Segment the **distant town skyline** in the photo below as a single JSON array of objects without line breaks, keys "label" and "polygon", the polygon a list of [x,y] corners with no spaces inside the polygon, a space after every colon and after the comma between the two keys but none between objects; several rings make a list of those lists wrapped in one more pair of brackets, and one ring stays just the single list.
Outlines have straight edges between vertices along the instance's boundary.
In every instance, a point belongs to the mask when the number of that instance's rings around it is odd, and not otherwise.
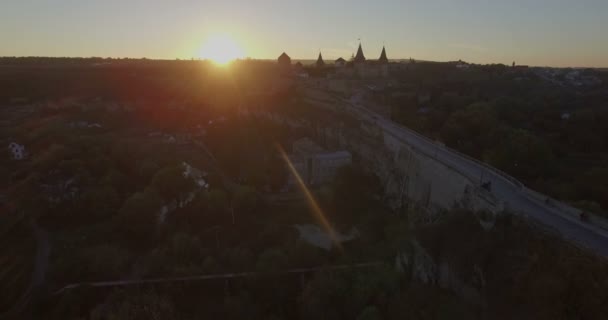
[{"label": "distant town skyline", "polygon": [[149,0],[118,1],[66,0],[5,0],[0,5],[0,56],[130,57],[135,58],[186,59],[204,57],[205,43],[219,34],[229,38],[239,47],[232,50],[246,57],[261,59],[275,59],[284,51],[295,59],[315,59],[320,50],[327,61],[341,57],[348,59],[355,53],[360,39],[367,57],[377,60],[384,44],[389,59],[413,59],[439,61],[462,60],[475,63],[513,63],[538,66],[573,67],[608,67],[608,42],[605,33],[608,28],[608,0],[535,0],[490,1],[474,0],[453,1],[391,0],[379,2],[356,0],[343,2],[311,0],[307,2],[264,0],[254,2],[241,0],[230,1],[182,0],[171,1]]}]

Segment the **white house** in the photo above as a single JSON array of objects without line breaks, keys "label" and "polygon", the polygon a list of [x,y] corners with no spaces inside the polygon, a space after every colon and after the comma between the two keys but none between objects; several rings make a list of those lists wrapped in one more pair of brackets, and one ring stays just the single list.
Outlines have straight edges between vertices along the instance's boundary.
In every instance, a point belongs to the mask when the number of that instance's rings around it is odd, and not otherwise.
[{"label": "white house", "polygon": [[25,147],[15,142],[11,142],[8,146],[9,151],[11,155],[14,160],[21,160],[25,158],[27,154],[26,155]]},{"label": "white house", "polygon": [[207,177],[207,173],[196,168],[192,166],[185,162],[181,162],[184,169],[183,173],[184,177],[192,179],[196,184],[199,188],[203,188],[208,189],[209,185],[206,180],[205,178]]}]

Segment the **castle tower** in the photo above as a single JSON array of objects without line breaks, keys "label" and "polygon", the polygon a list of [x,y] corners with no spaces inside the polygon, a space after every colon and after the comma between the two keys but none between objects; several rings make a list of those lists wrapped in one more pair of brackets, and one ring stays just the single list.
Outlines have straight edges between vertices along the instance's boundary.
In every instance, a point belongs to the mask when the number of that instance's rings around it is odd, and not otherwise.
[{"label": "castle tower", "polygon": [[277,60],[279,65],[284,66],[290,66],[291,64],[291,59],[284,51],[278,58]]},{"label": "castle tower", "polygon": [[386,53],[384,45],[379,59],[378,60],[379,62],[384,64],[389,62],[388,61]]},{"label": "castle tower", "polygon": [[366,61],[366,59],[363,53],[361,43],[359,43],[359,46],[356,54],[354,60],[355,63],[362,63]]},{"label": "castle tower", "polygon": [[325,64],[323,60],[321,52],[319,52],[319,54],[318,58],[316,62],[316,66],[319,67],[323,67]]}]

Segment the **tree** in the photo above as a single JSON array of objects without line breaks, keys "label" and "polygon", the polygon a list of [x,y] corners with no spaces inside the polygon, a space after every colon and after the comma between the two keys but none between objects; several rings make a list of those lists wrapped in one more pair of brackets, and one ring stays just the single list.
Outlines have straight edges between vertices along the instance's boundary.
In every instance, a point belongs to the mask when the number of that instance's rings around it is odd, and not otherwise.
[{"label": "tree", "polygon": [[129,253],[124,249],[109,245],[100,245],[92,247],[86,249],[83,254],[83,262],[80,266],[85,273],[89,275],[88,279],[95,280],[103,280],[115,278],[119,278],[128,270],[129,264]]},{"label": "tree", "polygon": [[131,190],[132,193],[132,188],[134,184],[128,177],[121,172],[114,168],[111,168],[106,171],[104,175],[100,180],[100,184],[109,187],[113,188],[122,196],[128,195]]},{"label": "tree", "polygon": [[146,181],[154,177],[155,173],[157,173],[159,169],[159,165],[154,160],[150,159],[145,159],[140,163],[138,174]]},{"label": "tree", "polygon": [[359,312],[359,310],[344,310],[345,305],[344,301],[348,299],[350,286],[346,277],[342,274],[327,272],[319,272],[314,274],[313,278],[307,283],[299,298],[300,311],[302,319],[345,319],[349,318],[343,313],[347,312],[352,315],[351,319],[355,317]]},{"label": "tree", "polygon": [[495,136],[498,126],[498,122],[492,105],[485,103],[474,103],[461,110],[452,113],[447,120],[442,130],[441,135],[443,141],[450,146],[454,146],[461,151],[474,156],[479,157],[485,148],[495,144]]},{"label": "tree", "polygon": [[39,155],[36,156],[32,162],[32,167],[35,168],[41,172],[46,172],[57,166],[57,163],[64,159],[69,159],[68,155],[70,154],[71,150],[63,145],[53,144],[45,150]]},{"label": "tree", "polygon": [[290,266],[295,268],[312,267],[324,264],[327,260],[327,254],[321,249],[313,246],[306,242],[302,240],[298,239],[288,246],[286,246],[286,251],[288,255],[288,261]]},{"label": "tree", "polygon": [[121,204],[121,200],[118,194],[112,186],[97,186],[91,188],[84,192],[78,201],[77,209],[80,211],[79,213],[86,216],[85,218],[96,220],[110,217],[116,214]]},{"label": "tree", "polygon": [[170,225],[177,230],[184,231],[194,232],[203,228],[209,227],[213,222],[210,218],[210,211],[208,208],[209,204],[208,197],[208,193],[203,191],[204,192],[198,192],[189,204],[182,209],[174,211],[168,218]]},{"label": "tree", "polygon": [[255,319],[258,312],[256,304],[251,298],[247,291],[240,291],[238,295],[229,296],[224,299],[224,309],[226,313],[226,319]]},{"label": "tree", "polygon": [[256,269],[260,272],[269,273],[274,273],[284,271],[287,266],[288,262],[288,257],[283,251],[279,249],[274,248],[272,249],[268,249],[263,252],[258,257],[256,265]]},{"label": "tree", "polygon": [[232,248],[225,251],[224,255],[225,259],[232,270],[243,271],[247,270],[251,270],[252,265],[253,267],[254,256],[251,251],[251,250],[245,247],[235,247],[237,248]]},{"label": "tree", "polygon": [[210,211],[214,213],[222,212],[226,210],[228,205],[228,196],[226,192],[220,189],[212,189],[208,194],[208,206]]},{"label": "tree", "polygon": [[36,171],[28,174],[26,178],[17,183],[11,195],[15,200],[17,212],[26,216],[30,217],[43,216],[50,211],[47,198],[40,190],[41,176]]},{"label": "tree", "polygon": [[163,198],[167,201],[177,200],[179,203],[185,197],[187,193],[193,190],[195,185],[192,179],[184,176],[184,168],[180,165],[176,165],[174,166],[166,167],[156,173],[151,182],[151,186],[156,189]]},{"label": "tree", "polygon": [[284,161],[281,156],[276,154],[272,154],[269,159],[268,168],[269,172],[268,173],[268,182],[273,191],[277,191],[281,189],[287,183],[288,175],[288,171],[285,165]]},{"label": "tree", "polygon": [[119,218],[120,228],[126,232],[127,236],[131,237],[135,240],[140,241],[148,240],[155,236],[159,219],[159,211],[162,204],[157,193],[153,190],[147,189],[143,192],[138,192],[134,194],[126,200],[119,212]]},{"label": "tree", "polygon": [[161,320],[165,320],[178,319],[178,315],[172,302],[168,297],[162,296],[153,291],[148,291],[136,292],[125,290],[117,290],[108,297],[105,302],[99,305],[92,310],[90,317],[93,320],[109,319],[116,320],[140,319]]},{"label": "tree", "polygon": [[247,210],[253,210],[257,203],[257,195],[255,190],[253,187],[241,185],[237,187],[234,193],[233,204],[234,208],[237,212],[241,212]]},{"label": "tree", "polygon": [[373,305],[381,309],[385,308],[391,296],[397,295],[400,283],[399,276],[391,267],[387,266],[382,268],[363,272],[354,271],[328,272],[317,272],[306,285],[299,299],[303,319],[355,319],[363,314],[375,312],[365,310],[367,306]]},{"label": "tree", "polygon": [[385,241],[382,246],[390,248],[390,251],[395,252],[399,252],[407,249],[411,241],[410,228],[408,220],[397,217],[391,217],[385,222],[384,235]]},{"label": "tree", "polygon": [[509,131],[506,139],[503,139],[491,149],[486,154],[484,158],[492,165],[513,175],[525,179],[536,179],[540,177],[547,176],[553,163],[554,156],[548,144],[540,138],[528,131],[521,129],[514,129]]},{"label": "tree", "polygon": [[361,313],[357,318],[357,320],[378,320],[383,319],[383,318],[379,310],[374,306],[367,306]]},{"label": "tree", "polygon": [[178,264],[182,264],[191,263],[200,260],[203,252],[201,243],[198,237],[191,235],[180,233],[178,233],[171,238],[170,251],[173,258],[172,261],[174,261]]},{"label": "tree", "polygon": [[[576,197],[579,199],[598,201],[600,206],[606,211],[608,211],[608,169],[604,168],[595,167],[588,170],[576,178],[574,184],[576,191]],[[591,208],[596,207],[592,212],[603,213],[597,207],[588,202],[587,200],[586,207]]]},{"label": "tree", "polygon": [[202,267],[204,273],[213,273],[217,272],[220,268],[220,266],[217,261],[213,256],[208,256],[204,259]]},{"label": "tree", "polygon": [[173,260],[171,260],[169,249],[164,246],[153,249],[154,250],[149,251],[143,258],[137,260],[133,267],[133,272],[136,277],[160,277],[169,275],[171,273],[173,265],[167,263]]},{"label": "tree", "polygon": [[351,166],[344,166],[338,170],[332,186],[333,203],[335,207],[334,215],[331,219],[341,223],[350,224],[355,223],[372,206],[374,199],[380,195],[382,190],[379,180],[376,176],[369,175]]}]

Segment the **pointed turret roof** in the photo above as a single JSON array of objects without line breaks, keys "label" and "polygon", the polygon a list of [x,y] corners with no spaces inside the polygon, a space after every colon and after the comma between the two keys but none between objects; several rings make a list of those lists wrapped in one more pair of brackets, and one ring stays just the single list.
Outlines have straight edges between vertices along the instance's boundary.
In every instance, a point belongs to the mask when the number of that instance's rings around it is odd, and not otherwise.
[{"label": "pointed turret roof", "polygon": [[324,61],[323,60],[321,52],[319,52],[319,55],[317,60],[316,65],[320,67],[325,65]]},{"label": "pointed turret roof", "polygon": [[277,61],[278,60],[279,65],[289,65],[291,64],[291,60],[289,56],[284,52],[278,57]]},{"label": "pointed turret roof", "polygon": [[363,53],[362,47],[360,42],[359,45],[359,46],[356,54],[354,60],[354,62],[365,62],[366,59]]},{"label": "pointed turret roof", "polygon": [[380,57],[378,61],[381,63],[388,63],[388,60],[386,54],[385,48],[384,45],[380,56]]}]

